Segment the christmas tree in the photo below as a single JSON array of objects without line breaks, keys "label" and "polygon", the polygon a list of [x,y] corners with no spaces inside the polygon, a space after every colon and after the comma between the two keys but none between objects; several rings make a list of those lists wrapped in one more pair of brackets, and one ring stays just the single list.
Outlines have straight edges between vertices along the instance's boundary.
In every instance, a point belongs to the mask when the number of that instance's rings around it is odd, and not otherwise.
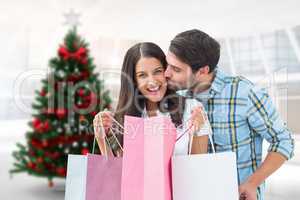
[{"label": "christmas tree", "polygon": [[42,82],[42,87],[40,91],[36,91],[35,101],[32,106],[34,111],[33,118],[29,123],[30,129],[26,134],[27,145],[17,143],[17,150],[13,152],[15,160],[11,173],[23,172],[27,172],[32,175],[48,178],[50,187],[53,185],[52,179],[56,177],[66,177],[67,154],[86,154],[92,150],[93,140],[94,139],[92,122],[95,115],[100,111],[106,109],[110,109],[111,100],[109,96],[109,91],[104,90],[103,82],[98,79],[98,74],[94,72],[95,66],[92,59],[89,55],[88,44],[77,34],[76,27],[69,31],[64,40],[64,43],[59,47],[57,57],[51,59],[49,63],[50,71],[47,76]]}]

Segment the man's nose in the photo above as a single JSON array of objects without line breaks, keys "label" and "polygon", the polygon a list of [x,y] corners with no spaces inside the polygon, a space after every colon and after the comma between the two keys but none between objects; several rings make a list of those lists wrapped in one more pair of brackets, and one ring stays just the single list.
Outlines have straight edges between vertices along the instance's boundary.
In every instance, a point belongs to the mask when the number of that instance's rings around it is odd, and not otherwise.
[{"label": "man's nose", "polygon": [[168,65],[165,71],[164,75],[166,78],[170,78],[171,76],[170,68]]}]

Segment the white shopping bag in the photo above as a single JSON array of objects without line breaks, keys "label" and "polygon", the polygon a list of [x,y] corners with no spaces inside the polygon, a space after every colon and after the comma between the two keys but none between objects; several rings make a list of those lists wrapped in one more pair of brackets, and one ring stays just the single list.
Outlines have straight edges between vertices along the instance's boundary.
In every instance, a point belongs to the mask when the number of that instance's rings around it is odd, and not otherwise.
[{"label": "white shopping bag", "polygon": [[87,156],[83,155],[73,155],[69,154],[68,157],[67,173],[66,182],[65,196],[65,200],[85,200],[86,194],[86,187],[87,167]]},{"label": "white shopping bag", "polygon": [[[212,148],[214,153],[210,154],[181,155],[172,157],[172,172],[173,194],[173,200],[239,200],[237,171],[236,160],[236,154],[232,152],[215,153],[211,136],[209,135],[210,140],[213,148]],[[192,143],[192,138],[191,136],[190,147]]]}]

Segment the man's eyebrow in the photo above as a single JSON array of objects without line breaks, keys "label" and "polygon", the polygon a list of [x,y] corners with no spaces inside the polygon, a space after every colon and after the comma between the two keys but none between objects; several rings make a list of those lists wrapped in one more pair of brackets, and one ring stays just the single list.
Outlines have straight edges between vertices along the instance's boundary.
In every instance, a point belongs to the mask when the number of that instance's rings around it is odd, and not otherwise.
[{"label": "man's eyebrow", "polygon": [[181,68],[179,67],[171,64],[167,64],[170,66],[174,68]]}]

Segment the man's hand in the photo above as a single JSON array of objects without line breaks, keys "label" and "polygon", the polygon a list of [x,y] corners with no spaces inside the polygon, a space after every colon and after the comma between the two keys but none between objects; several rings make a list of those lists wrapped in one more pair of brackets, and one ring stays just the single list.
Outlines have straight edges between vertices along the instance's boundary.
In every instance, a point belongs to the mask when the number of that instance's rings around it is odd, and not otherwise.
[{"label": "man's hand", "polygon": [[254,185],[248,182],[246,182],[242,184],[239,187],[239,193],[240,197],[239,200],[257,200],[257,187]]},{"label": "man's hand", "polygon": [[259,185],[261,185],[266,179],[268,177],[278,169],[286,160],[286,159],[282,154],[275,152],[269,152],[266,157],[262,164],[255,172],[255,173],[250,176],[245,183],[241,184],[239,188],[240,200],[257,200],[256,194],[256,190]]}]

